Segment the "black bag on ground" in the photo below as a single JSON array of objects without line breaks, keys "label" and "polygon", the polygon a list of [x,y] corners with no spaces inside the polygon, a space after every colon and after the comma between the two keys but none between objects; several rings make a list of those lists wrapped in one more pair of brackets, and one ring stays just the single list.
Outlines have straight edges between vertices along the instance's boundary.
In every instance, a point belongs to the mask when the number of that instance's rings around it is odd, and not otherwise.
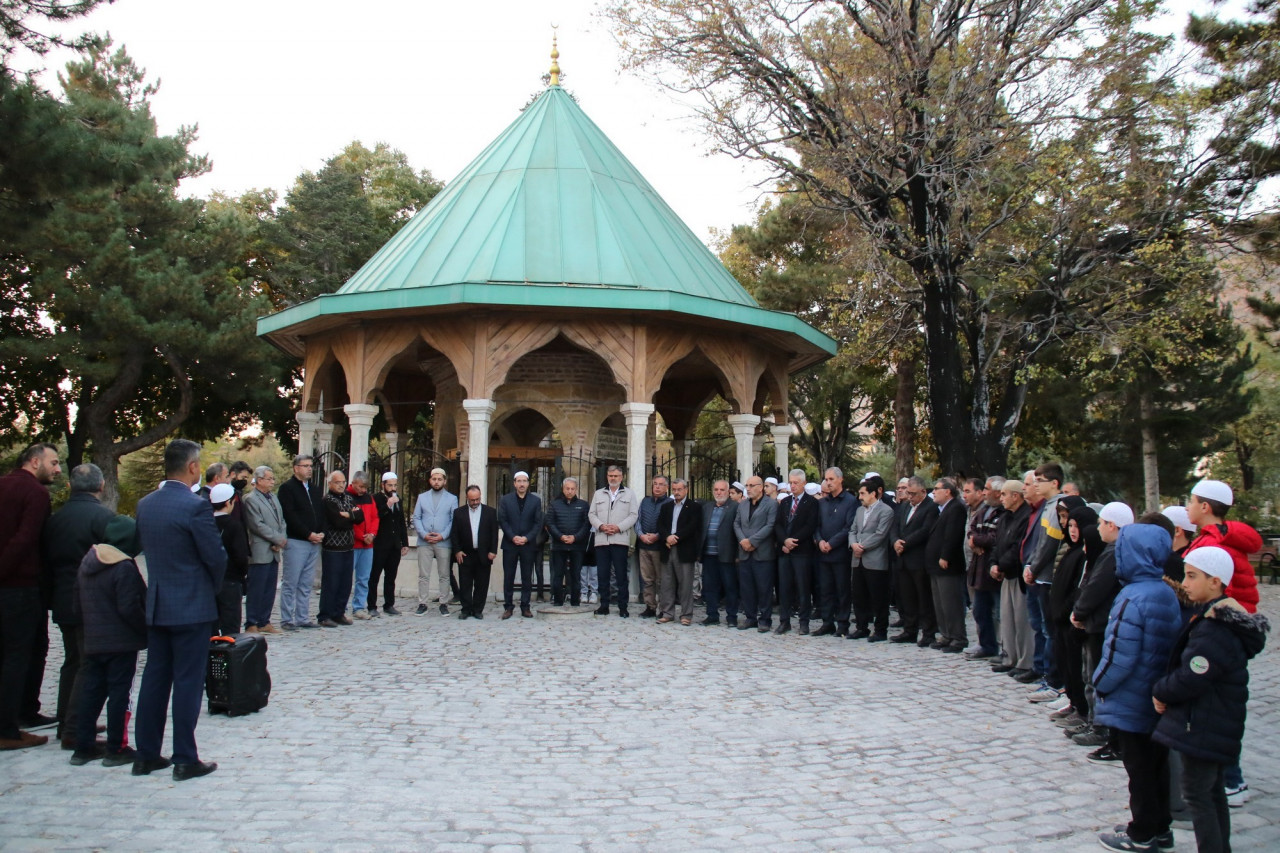
[{"label": "black bag on ground", "polygon": [[244,715],[257,711],[268,704],[271,682],[267,667],[267,639],[259,634],[238,634],[231,637],[219,637],[211,639],[207,666],[206,691],[209,713],[224,712],[230,716]]}]

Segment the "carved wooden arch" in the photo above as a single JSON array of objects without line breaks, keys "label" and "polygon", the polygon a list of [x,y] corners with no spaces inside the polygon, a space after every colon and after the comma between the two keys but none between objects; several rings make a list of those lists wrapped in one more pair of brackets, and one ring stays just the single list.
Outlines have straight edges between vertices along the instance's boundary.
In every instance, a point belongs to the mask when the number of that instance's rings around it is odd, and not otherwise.
[{"label": "carved wooden arch", "polygon": [[588,353],[600,358],[609,368],[617,385],[622,386],[626,400],[635,400],[635,333],[630,324],[613,323],[602,321],[562,323],[559,330],[564,337]]},{"label": "carved wooden arch", "polygon": [[301,407],[303,411],[316,412],[320,404],[320,394],[327,384],[325,380],[328,367],[339,360],[326,339],[313,339],[308,340],[303,361],[303,385]]},{"label": "carved wooden arch", "polygon": [[774,416],[775,424],[784,424],[788,421],[787,406],[787,396],[789,388],[789,377],[785,368],[778,359],[774,358],[769,360],[757,381],[756,394],[754,402],[755,413],[762,414],[764,395],[768,394],[770,401],[770,411]]},{"label": "carved wooden arch", "polygon": [[559,334],[559,326],[555,321],[529,318],[509,318],[488,330],[487,365],[479,388],[473,392],[491,399],[498,388],[504,384],[511,367],[522,357],[547,344]]},{"label": "carved wooden arch", "polygon": [[655,328],[649,330],[646,341],[647,347],[645,386],[647,394],[646,401],[650,401],[660,388],[667,373],[673,365],[687,356],[694,350],[697,344],[697,338],[692,331],[675,329]]},{"label": "carved wooden arch", "polygon": [[492,429],[502,428],[511,417],[526,409],[536,412],[548,421],[554,430],[562,432],[570,417],[563,408],[543,394],[527,389],[521,389],[521,399],[517,401],[505,401],[500,398],[496,398],[497,408],[493,418]]},{"label": "carved wooden arch", "polygon": [[720,337],[699,339],[696,346],[720,373],[726,400],[733,406],[736,413],[750,413],[758,380],[765,367],[765,361],[754,346],[740,339],[730,341]]}]

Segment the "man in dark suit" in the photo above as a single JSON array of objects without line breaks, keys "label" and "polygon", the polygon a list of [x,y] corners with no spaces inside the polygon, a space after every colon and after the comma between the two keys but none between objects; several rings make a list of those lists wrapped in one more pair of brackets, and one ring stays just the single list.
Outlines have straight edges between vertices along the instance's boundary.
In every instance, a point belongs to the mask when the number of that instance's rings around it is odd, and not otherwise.
[{"label": "man in dark suit", "polygon": [[199,761],[194,734],[202,700],[211,625],[217,617],[216,597],[228,563],[210,503],[189,491],[200,478],[200,444],[181,439],[170,442],[164,453],[166,481],[137,504],[137,527],[148,570],[146,617],[148,629],[148,657],[140,688],[135,729],[137,752],[132,774],[144,775],[169,766],[170,761],[160,755],[170,697],[172,691],[173,745],[173,779],[181,781],[212,773],[218,765]]},{"label": "man in dark suit", "polygon": [[968,523],[968,511],[963,501],[959,499],[959,489],[954,480],[943,478],[936,482],[932,497],[939,510],[938,517],[925,548],[925,569],[930,581],[930,593],[941,636],[930,647],[955,654],[964,651],[967,644],[964,603],[966,567],[963,546]]},{"label": "man in dark suit", "polygon": [[761,633],[767,633],[771,629],[776,558],[775,528],[778,504],[774,499],[764,497],[762,477],[752,475],[746,482],[746,499],[739,504],[734,529],[739,546],[738,553],[740,594],[744,618],[738,629],[746,630],[754,626]]},{"label": "man in dark suit", "polygon": [[737,627],[738,591],[736,559],[737,548],[733,528],[738,505],[729,498],[730,483],[725,480],[717,480],[712,485],[713,500],[702,503],[703,530],[700,535],[703,590],[707,616],[701,624],[708,626],[720,624],[719,609],[723,601],[727,626]]},{"label": "man in dark suit", "polygon": [[935,641],[936,626],[930,584],[925,569],[925,549],[937,520],[937,508],[927,495],[925,481],[916,475],[908,481],[906,506],[902,510],[899,538],[894,544],[894,550],[899,555],[897,592],[903,631],[890,640],[896,643],[916,642],[923,648]]},{"label": "man in dark suit", "polygon": [[790,493],[780,500],[775,528],[778,547],[779,601],[780,619],[775,634],[785,634],[791,630],[791,613],[797,610],[800,635],[808,635],[812,608],[812,590],[811,586],[813,555],[815,550],[814,536],[818,522],[818,502],[816,498],[805,493],[806,474],[802,469],[793,469],[788,476]]},{"label": "man in dark suit", "polygon": [[516,473],[513,479],[515,491],[500,498],[497,513],[498,523],[503,535],[502,543],[504,586],[504,611],[501,619],[511,618],[514,608],[514,578],[518,566],[521,578],[521,615],[526,618],[533,617],[530,609],[534,561],[542,555],[538,537],[542,531],[544,514],[540,496],[529,491],[529,475],[522,471]]},{"label": "man in dark suit", "polygon": [[498,546],[498,520],[496,510],[481,503],[481,491],[478,485],[469,485],[466,491],[466,506],[455,509],[451,526],[450,543],[459,567],[459,598],[461,605],[459,620],[470,618],[482,619],[492,565]]},{"label": "man in dark suit", "polygon": [[693,592],[694,566],[701,552],[702,518],[700,505],[688,498],[688,481],[677,478],[672,483],[672,499],[663,503],[659,509],[657,528],[663,556],[659,589],[659,622],[668,623],[674,620],[677,592],[679,596],[681,625],[691,625],[693,610]]},{"label": "man in dark suit", "polygon": [[818,579],[820,587],[820,613],[823,625],[812,636],[847,636],[851,606],[849,532],[859,503],[844,486],[843,471],[835,466],[825,470],[822,486],[825,496],[819,503],[819,517],[815,537],[819,554],[818,565]]}]

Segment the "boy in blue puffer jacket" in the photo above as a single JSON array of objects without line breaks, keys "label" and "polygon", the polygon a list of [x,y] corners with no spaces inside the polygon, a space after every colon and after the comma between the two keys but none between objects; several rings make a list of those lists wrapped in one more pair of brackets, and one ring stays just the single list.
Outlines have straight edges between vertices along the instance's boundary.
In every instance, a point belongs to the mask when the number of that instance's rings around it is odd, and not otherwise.
[{"label": "boy in blue puffer jacket", "polygon": [[[1160,718],[1151,702],[1152,685],[1164,674],[1169,656],[1182,625],[1177,595],[1163,580],[1163,565],[1171,550],[1172,538],[1164,529],[1150,524],[1131,524],[1121,529],[1115,548],[1116,576],[1122,587],[1112,606],[1104,638],[1103,655],[1092,677],[1097,696],[1096,723],[1116,730],[1129,782],[1131,822],[1112,833],[1102,833],[1098,839],[1104,848],[1120,851],[1146,851],[1173,844],[1170,828],[1168,747],[1153,741],[1151,734]],[[1099,516],[1106,519],[1107,506]]]},{"label": "boy in blue puffer jacket", "polygon": [[1190,620],[1177,640],[1165,675],[1153,686],[1153,706],[1161,716],[1152,739],[1182,754],[1182,792],[1192,816],[1199,851],[1229,851],[1230,824],[1228,804],[1223,782],[1225,767],[1238,761],[1244,732],[1248,694],[1248,661],[1262,650],[1269,624],[1261,614],[1250,614],[1241,604],[1224,593],[1234,574],[1233,555],[1218,546],[1206,546],[1187,552],[1182,586],[1188,598],[1204,610]]}]

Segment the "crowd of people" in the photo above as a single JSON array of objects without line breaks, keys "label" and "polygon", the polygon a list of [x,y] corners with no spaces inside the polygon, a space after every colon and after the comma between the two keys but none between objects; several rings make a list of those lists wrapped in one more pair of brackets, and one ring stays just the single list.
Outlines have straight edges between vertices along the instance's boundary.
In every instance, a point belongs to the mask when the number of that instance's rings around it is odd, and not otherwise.
[{"label": "crowd of people", "polygon": [[[502,550],[502,619],[530,616],[549,550],[551,602],[630,617],[632,554],[639,574],[640,617],[690,626],[700,601],[705,626],[904,644],[980,662],[1028,687],[1029,697],[1093,761],[1127,768],[1132,821],[1099,836],[1113,850],[1168,849],[1175,817],[1192,820],[1200,850],[1229,850],[1229,809],[1248,799],[1240,763],[1248,688],[1247,662],[1262,649],[1267,629],[1249,556],[1263,546],[1255,529],[1229,518],[1234,494],[1226,482],[1202,480],[1185,503],[1138,517],[1124,502],[1088,503],[1052,462],[1014,479],[902,478],[891,492],[880,475],[869,471],[851,491],[836,467],[812,484],[798,468],[784,482],[752,475],[744,483],[715,481],[708,501],[694,501],[687,481],[654,476],[643,498],[626,485],[621,468],[609,467],[606,484],[584,500],[573,477],[545,504],[523,471],[493,508],[471,484],[460,502],[438,468],[409,513],[392,472],[373,485],[367,473],[334,471],[318,487],[309,455],[294,458],[291,477],[277,487],[271,467],[216,463],[201,472],[198,445],[178,439],[165,449],[166,481],[139,504],[136,522],[101,505],[102,473],[89,463],[69,472],[70,499],[52,515],[47,485],[61,472],[55,447],[35,444],[0,483],[1,749],[38,746],[48,739],[24,729],[52,725],[73,763],[131,764],[137,776],[173,765],[175,779],[196,778],[217,767],[198,758],[194,736],[210,634],[283,634],[396,615],[396,579],[401,560],[414,545],[418,572],[416,613],[483,620],[492,565]],[[65,646],[55,717],[39,713],[50,609]],[[123,725],[139,651],[149,651],[138,699],[135,748],[129,748]],[[159,754],[171,697],[173,759]],[[142,551],[149,558],[146,584],[133,558]],[[316,570],[320,572],[318,610],[309,613]]]}]

